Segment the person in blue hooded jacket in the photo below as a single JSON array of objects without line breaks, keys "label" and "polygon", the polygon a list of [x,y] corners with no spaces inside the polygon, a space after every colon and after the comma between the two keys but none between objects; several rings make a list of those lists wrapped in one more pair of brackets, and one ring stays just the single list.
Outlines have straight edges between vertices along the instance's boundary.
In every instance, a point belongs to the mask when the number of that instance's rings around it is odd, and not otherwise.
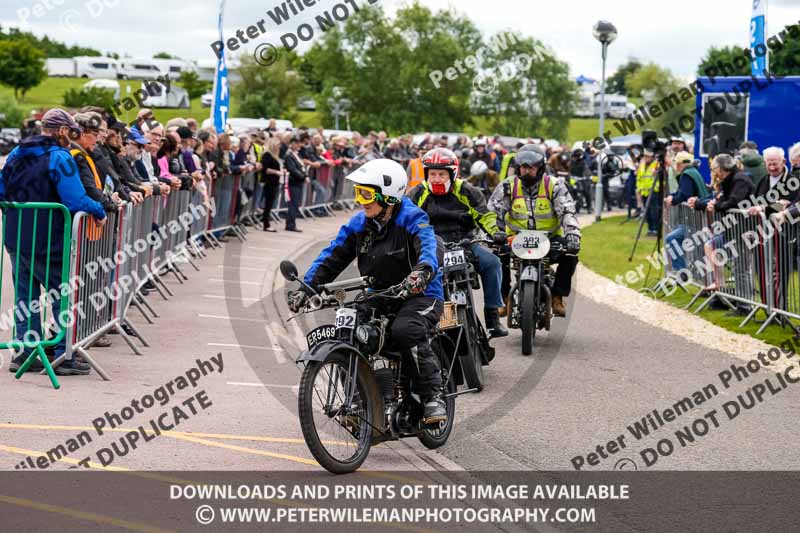
[{"label": "person in blue hooded jacket", "polygon": [[[54,108],[47,112],[42,119],[42,134],[26,138],[9,154],[6,164],[0,173],[0,201],[17,202],[41,202],[62,203],[72,214],[82,211],[91,214],[100,228],[106,223],[106,214],[101,204],[88,197],[80,179],[78,168],[68,149],[71,139],[80,134],[81,128],[65,110]],[[16,285],[16,305],[18,310],[29,309],[30,302],[38,300],[42,285],[47,291],[60,290],[63,246],[62,238],[65,221],[60,212],[53,212],[51,232],[48,239],[48,217],[39,215],[35,234],[33,210],[8,210],[6,219],[4,242],[10,257],[19,259],[11,262],[12,272]],[[16,339],[22,340],[27,332],[33,332],[43,339],[40,314],[36,311],[28,313],[16,312]],[[84,375],[90,373],[90,366],[76,357],[54,369],[58,375]],[[29,350],[14,359],[8,368],[14,373],[30,354]],[[65,352],[66,340],[66,336],[54,349],[56,359]],[[61,310],[60,297],[52,302],[52,316],[59,317]],[[34,280],[32,294],[27,293],[32,273]],[[41,363],[37,361],[29,370],[42,370]]]},{"label": "person in blue hooded jacket", "polygon": [[[439,261],[437,238],[426,213],[406,197],[407,175],[401,164],[389,159],[373,159],[345,178],[355,183],[356,201],[363,209],[341,228],[337,236],[313,263],[305,275],[304,282],[313,288],[332,282],[355,260],[361,276],[373,277],[371,289],[382,290],[402,283],[410,296],[398,302],[385,304],[384,310],[396,315],[391,326],[391,337],[410,364],[412,391],[421,397],[424,408],[423,422],[428,425],[446,421],[447,414],[438,359],[430,344],[430,333],[443,312],[443,289]],[[289,308],[294,311],[301,309],[309,295],[301,290],[289,292]]]}]

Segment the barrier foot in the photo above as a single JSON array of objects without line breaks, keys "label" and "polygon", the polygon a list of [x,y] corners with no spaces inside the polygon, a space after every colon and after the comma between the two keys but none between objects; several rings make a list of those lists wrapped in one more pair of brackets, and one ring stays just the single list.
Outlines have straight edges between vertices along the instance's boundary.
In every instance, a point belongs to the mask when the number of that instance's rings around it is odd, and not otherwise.
[{"label": "barrier foot", "polygon": [[200,270],[198,266],[195,262],[190,251],[187,246],[187,248],[184,248],[184,255],[195,270],[199,272]]},{"label": "barrier foot", "polygon": [[749,321],[753,319],[756,314],[756,313],[762,308],[758,306],[754,306],[752,310],[738,326],[740,329],[744,327]]},{"label": "barrier foot", "polygon": [[140,313],[146,319],[149,324],[154,324],[154,322],[150,317],[139,304],[139,303],[136,298],[136,296],[134,296],[134,297],[131,301],[131,306],[135,307]]},{"label": "barrier foot", "polygon": [[119,324],[120,323],[115,323],[113,327],[117,332],[134,352],[135,354],[140,356],[143,355],[139,350],[134,344],[131,339]]},{"label": "barrier foot", "polygon": [[150,344],[144,338],[141,334],[139,330],[137,330],[129,320],[126,318],[121,321],[126,325],[133,331],[135,335],[139,340],[145,347],[150,347]]},{"label": "barrier foot", "polygon": [[110,376],[103,369],[88,353],[83,347],[78,347],[76,350],[96,372],[101,376],[104,381],[111,381]]},{"label": "barrier foot", "polygon": [[158,274],[153,275],[154,284],[163,298],[168,301],[168,298],[164,294],[158,287],[161,286],[170,296],[174,296],[174,295],[161,278]]},{"label": "barrier foot", "polygon": [[760,327],[757,331],[756,334],[757,335],[761,334],[766,327],[774,320],[778,317],[778,313],[774,312],[765,320],[765,321]]},{"label": "barrier foot", "polygon": [[245,236],[238,227],[234,226],[232,226],[233,231],[235,236],[243,243],[247,240]]},{"label": "barrier foot", "polygon": [[[146,307],[148,311],[152,314],[154,318],[161,318],[158,314],[149,304],[144,297],[139,293],[135,293],[135,299],[145,307]],[[152,321],[149,323],[153,323]]]},{"label": "barrier foot", "polygon": [[36,358],[39,358],[44,367],[44,371],[48,376],[54,389],[58,390],[61,386],[54,372],[53,367],[47,357],[41,345],[37,345],[34,351],[28,357],[15,374],[15,379],[20,379],[25,374]]},{"label": "barrier foot", "polygon": [[701,296],[702,294],[702,290],[697,292],[686,306],[682,307],[683,310],[689,310],[696,302]]},{"label": "barrier foot", "polygon": [[694,311],[694,314],[699,314],[711,301],[717,297],[718,293],[715,292],[704,302]]},{"label": "barrier foot", "polygon": [[178,278],[179,282],[182,284],[189,279],[178,265],[174,260],[178,256],[174,255],[172,259],[169,260],[168,266]]},{"label": "barrier foot", "polygon": [[193,249],[195,254],[199,257],[203,258],[207,257],[207,255],[205,251],[202,247],[200,247],[196,239],[194,238],[188,240]]},{"label": "barrier foot", "polygon": [[208,241],[213,247],[217,248],[221,248],[222,246],[220,242],[217,239],[211,232],[207,232],[205,235]]}]

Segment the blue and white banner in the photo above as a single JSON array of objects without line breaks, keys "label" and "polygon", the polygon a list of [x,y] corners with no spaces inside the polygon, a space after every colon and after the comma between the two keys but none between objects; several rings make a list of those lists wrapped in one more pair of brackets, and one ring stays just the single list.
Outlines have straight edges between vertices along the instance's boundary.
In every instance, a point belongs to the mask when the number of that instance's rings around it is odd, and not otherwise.
[{"label": "blue and white banner", "polygon": [[[228,74],[225,56],[224,44],[218,55],[218,60],[215,77],[213,90],[214,98],[211,110],[211,117],[218,133],[223,133],[227,120],[230,107],[230,93],[228,81]],[[227,0],[220,0],[218,25],[219,29],[219,38],[220,42],[224,43],[223,32],[223,17],[225,2]]]},{"label": "blue and white banner", "polygon": [[768,50],[766,44],[766,30],[767,0],[753,0],[752,15],[750,25],[750,49],[752,53],[753,60],[751,64],[751,73],[755,76],[764,76],[768,66]]}]

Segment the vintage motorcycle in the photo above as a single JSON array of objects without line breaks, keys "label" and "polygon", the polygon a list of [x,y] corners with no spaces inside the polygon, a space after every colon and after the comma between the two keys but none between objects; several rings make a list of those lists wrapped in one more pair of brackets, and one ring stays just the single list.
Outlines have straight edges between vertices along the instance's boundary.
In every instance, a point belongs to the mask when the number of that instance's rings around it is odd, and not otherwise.
[{"label": "vintage motorcycle", "polygon": [[[446,243],[442,264],[443,282],[445,301],[455,307],[455,321],[444,320],[443,329],[452,339],[465,382],[469,388],[481,391],[484,385],[483,366],[488,364],[495,357],[494,348],[490,346],[487,334],[476,314],[472,290],[480,290],[480,280],[476,266],[476,259],[470,250],[473,244],[484,242],[491,244],[492,241],[481,239],[465,239],[459,242]],[[445,312],[446,318],[452,307],[446,305]]]},{"label": "vintage motorcycle", "polygon": [[[280,264],[281,273],[287,281],[298,281],[306,290],[315,293],[300,314],[336,308],[334,323],[317,327],[306,335],[308,348],[298,356],[296,363],[303,366],[298,398],[299,416],[304,440],[315,459],[328,471],[338,474],[353,472],[359,468],[366,458],[372,445],[401,438],[416,437],[427,447],[433,449],[445,444],[452,430],[455,413],[455,396],[470,391],[456,392],[454,345],[450,337],[437,326],[431,334],[432,346],[439,359],[445,393],[447,421],[432,425],[422,424],[423,406],[419,397],[410,391],[410,381],[404,367],[401,353],[395,350],[389,333],[392,315],[383,315],[371,308],[366,316],[367,303],[373,299],[396,300],[404,299],[408,294],[399,285],[378,291],[369,290],[372,280],[366,276],[323,285],[318,292],[305,285],[299,277],[296,266],[288,260]],[[348,294],[357,292],[356,296],[348,301]]]},{"label": "vintage motorcycle", "polygon": [[508,318],[508,328],[521,329],[522,337],[522,355],[532,355],[533,343],[537,329],[550,330],[552,315],[551,305],[553,283],[556,276],[548,255],[550,251],[565,252],[567,247],[558,243],[551,243],[547,231],[522,230],[511,239],[512,271],[516,274],[509,296],[511,309]]}]

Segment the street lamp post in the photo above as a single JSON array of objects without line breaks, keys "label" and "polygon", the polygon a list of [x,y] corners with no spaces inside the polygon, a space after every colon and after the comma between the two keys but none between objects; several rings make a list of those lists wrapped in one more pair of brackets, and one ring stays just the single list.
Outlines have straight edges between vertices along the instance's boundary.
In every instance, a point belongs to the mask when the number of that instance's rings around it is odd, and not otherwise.
[{"label": "street lamp post", "polygon": [[[599,134],[598,138],[604,139],[605,98],[606,84],[606,63],[608,46],[617,38],[617,28],[610,22],[601,20],[596,23],[593,29],[593,35],[602,44],[602,71]],[[603,202],[602,171],[602,160],[599,153],[597,158],[598,178],[598,182],[596,187],[595,202],[595,220],[600,222]]]},{"label": "street lamp post", "polygon": [[342,98],[343,90],[339,87],[333,87],[333,98],[328,98],[327,102],[331,110],[334,114],[335,120],[335,129],[339,130],[339,116],[346,113],[347,117],[348,127],[349,130],[349,113],[348,111],[352,103],[349,99]]}]

